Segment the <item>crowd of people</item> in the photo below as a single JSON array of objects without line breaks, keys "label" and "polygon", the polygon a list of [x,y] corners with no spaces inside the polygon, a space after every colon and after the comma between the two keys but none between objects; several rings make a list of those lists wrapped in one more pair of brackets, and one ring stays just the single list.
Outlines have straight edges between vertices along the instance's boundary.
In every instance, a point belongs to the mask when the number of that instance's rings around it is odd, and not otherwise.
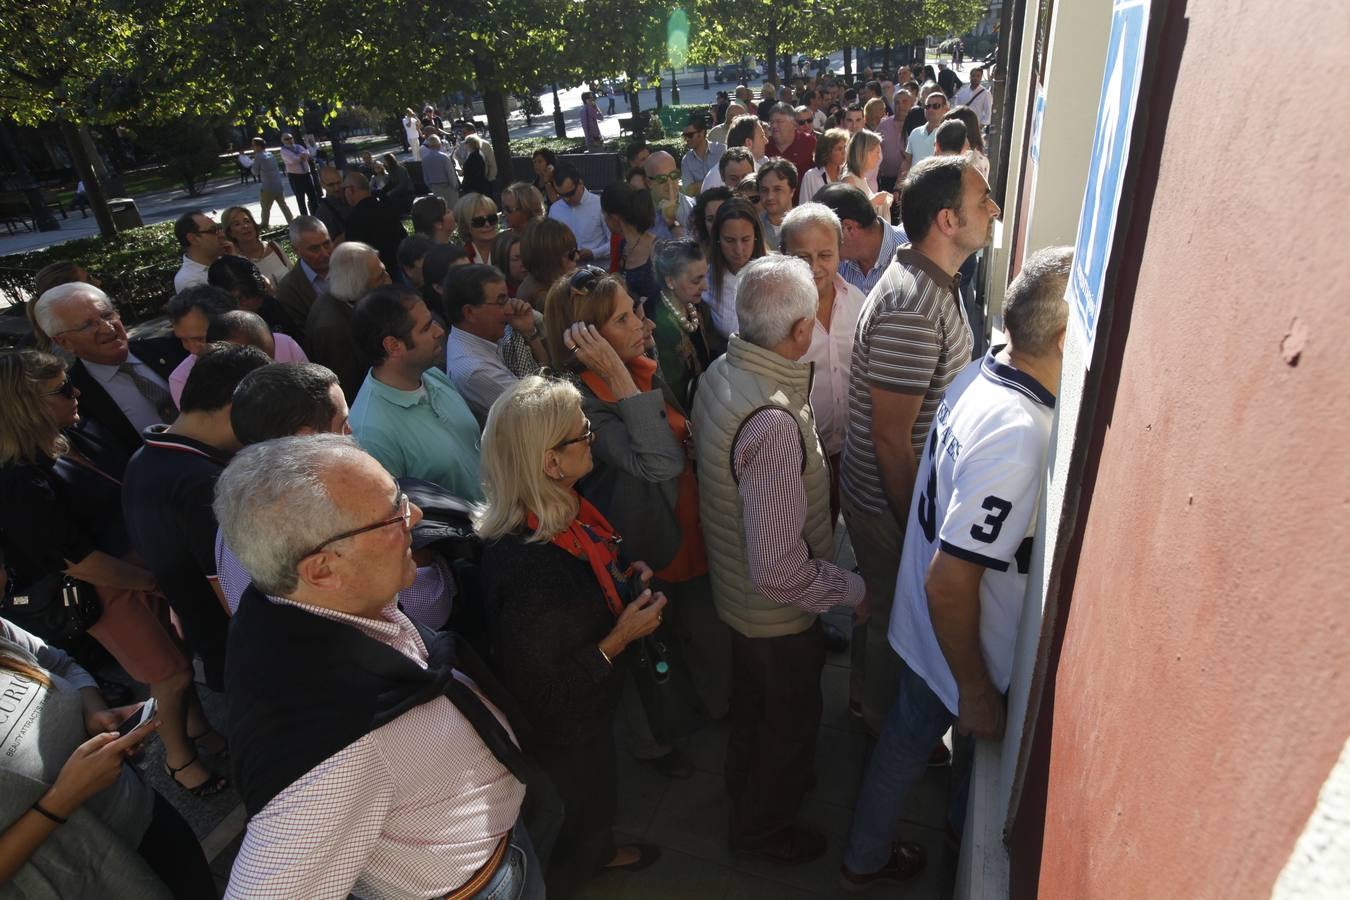
[{"label": "crowd of people", "polygon": [[[295,258],[263,235],[281,171],[265,152],[254,157],[264,201],[261,227],[246,208],[184,214],[174,225],[184,254],[166,310],[173,337],[129,338],[114,301],[76,260],[41,271],[29,307],[37,348],[0,353],[0,536],[9,620],[0,621],[4,791],[0,873],[30,896],[216,896],[188,826],[125,759],[154,731],[176,788],[202,798],[235,788],[250,818],[227,888],[228,897],[568,897],[602,874],[650,867],[660,848],[616,841],[616,721],[623,721],[627,753],[670,779],[694,774],[679,745],[696,727],[726,719],[730,851],[788,866],[826,854],[826,836],[798,817],[815,772],[826,651],[852,652],[849,708],[877,738],[840,868],[847,889],[912,878],[926,863],[921,847],[895,840],[908,789],[928,766],[949,763],[943,736],[956,725],[952,826],[959,835],[972,737],[998,737],[1063,346],[1068,250],[1033,253],[1003,301],[1004,342],[990,349],[973,288],[973,267],[1001,212],[990,195],[982,139],[991,106],[976,69],[966,87],[903,67],[894,80],[748,91],[687,122],[684,158],[636,147],[628,176],[593,193],[576,167],[541,149],[532,179],[497,190],[482,140],[449,155],[436,122],[406,112],[407,138],[430,192],[399,194],[398,165],[325,167],[288,230]],[[135,707],[108,709],[88,671],[40,632],[75,594],[95,612],[84,630],[156,701],[151,724],[118,731]],[[208,722],[192,675],[194,658],[228,712]],[[842,522],[854,544],[856,571],[832,560]],[[851,615],[852,635],[826,628],[831,609]]]}]

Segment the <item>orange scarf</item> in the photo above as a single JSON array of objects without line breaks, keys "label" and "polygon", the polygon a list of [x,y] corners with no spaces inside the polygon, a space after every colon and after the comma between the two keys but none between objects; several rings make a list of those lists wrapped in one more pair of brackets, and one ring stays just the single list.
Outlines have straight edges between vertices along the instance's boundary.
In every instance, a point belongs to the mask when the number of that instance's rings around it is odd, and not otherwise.
[{"label": "orange scarf", "polygon": [[[654,573],[657,578],[674,583],[684,582],[707,572],[706,548],[700,522],[697,478],[691,465],[687,463],[679,477],[675,515],[682,537],[681,544],[672,560],[664,567]],[[626,364],[639,390],[645,392],[652,390],[658,363],[645,355],[635,358]],[[675,437],[682,444],[693,439],[685,415],[667,399],[665,404],[666,420]],[[608,403],[616,402],[615,396],[603,379],[588,369],[581,373],[582,379],[590,390],[601,400]]]},{"label": "orange scarf", "polygon": [[[620,538],[602,514],[584,497],[577,495],[579,506],[577,514],[565,529],[552,537],[551,542],[575,557],[587,560],[605,597],[607,606],[616,619],[621,613],[624,605],[617,588],[617,580],[623,577],[618,567]],[[539,519],[531,512],[526,515],[526,525],[532,530],[538,530]]]}]

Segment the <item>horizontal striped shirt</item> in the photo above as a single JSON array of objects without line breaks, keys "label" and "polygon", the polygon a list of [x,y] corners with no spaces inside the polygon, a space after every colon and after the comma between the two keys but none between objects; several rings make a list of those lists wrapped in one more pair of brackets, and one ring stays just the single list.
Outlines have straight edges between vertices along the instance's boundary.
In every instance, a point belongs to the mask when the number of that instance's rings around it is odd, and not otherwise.
[{"label": "horizontal striped shirt", "polygon": [[924,442],[946,388],[971,358],[973,339],[955,287],[955,279],[918,251],[907,246],[897,250],[896,257],[869,296],[858,323],[854,341],[849,390],[849,418],[841,468],[841,491],[860,509],[879,516],[888,509],[879,471],[873,437],[872,388],[924,397],[910,436],[916,460],[921,456]]}]

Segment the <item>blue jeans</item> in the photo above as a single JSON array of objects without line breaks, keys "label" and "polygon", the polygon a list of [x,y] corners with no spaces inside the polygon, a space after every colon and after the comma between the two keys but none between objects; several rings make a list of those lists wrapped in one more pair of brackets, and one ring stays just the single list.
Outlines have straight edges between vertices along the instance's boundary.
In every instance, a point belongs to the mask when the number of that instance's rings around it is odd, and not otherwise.
[{"label": "blue jeans", "polygon": [[517,821],[508,840],[508,847],[505,857],[488,883],[474,895],[473,900],[545,900],[545,889],[541,869],[526,829],[521,821]]},{"label": "blue jeans", "polygon": [[[861,874],[879,871],[889,860],[895,838],[898,811],[912,787],[926,772],[931,751],[947,730],[954,724],[955,718],[924,680],[910,669],[902,660],[898,696],[884,720],[860,790],[844,861],[850,871]],[[968,787],[968,780],[961,784],[953,783],[953,813],[960,802],[960,812],[951,818],[956,825],[964,815],[964,800]],[[968,770],[954,770],[954,783],[962,780],[960,772]]]}]

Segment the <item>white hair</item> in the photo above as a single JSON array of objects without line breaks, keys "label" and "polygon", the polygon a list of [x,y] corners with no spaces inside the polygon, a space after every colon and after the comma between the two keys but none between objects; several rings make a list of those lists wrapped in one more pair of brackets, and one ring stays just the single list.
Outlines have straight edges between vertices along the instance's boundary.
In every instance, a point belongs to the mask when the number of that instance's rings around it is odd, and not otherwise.
[{"label": "white hair", "polygon": [[762,348],[772,348],[788,337],[793,326],[802,319],[814,317],[817,313],[818,295],[810,268],[802,259],[771,254],[751,261],[741,270],[736,288],[735,303],[741,338]]},{"label": "white hair", "polygon": [[225,542],[261,592],[282,597],[293,591],[299,582],[297,567],[304,555],[336,533],[360,526],[338,504],[323,481],[325,474],[344,463],[356,462],[365,455],[351,438],[330,433],[273,439],[246,447],[235,455],[217,481],[213,509]]},{"label": "white hair", "polygon": [[369,275],[366,259],[371,256],[378,257],[378,252],[368,244],[354,241],[345,241],[334,249],[330,258],[328,278],[329,292],[333,297],[353,304],[364,295],[368,289]]},{"label": "white hair", "polygon": [[306,232],[321,231],[326,235],[328,234],[326,226],[318,217],[307,215],[295,217],[289,224],[288,231],[289,237],[293,245],[299,243]]},{"label": "white hair", "polygon": [[813,226],[834,234],[839,244],[842,245],[842,228],[837,214],[825,204],[814,202],[807,202],[795,207],[786,214],[780,228],[780,252],[786,253],[786,249],[790,235],[800,230]]},{"label": "white hair", "polygon": [[54,335],[64,330],[67,324],[56,308],[69,299],[79,296],[86,296],[101,306],[114,307],[107,294],[95,285],[85,282],[70,282],[50,288],[39,297],[34,307],[34,317],[37,324],[47,335]]}]

